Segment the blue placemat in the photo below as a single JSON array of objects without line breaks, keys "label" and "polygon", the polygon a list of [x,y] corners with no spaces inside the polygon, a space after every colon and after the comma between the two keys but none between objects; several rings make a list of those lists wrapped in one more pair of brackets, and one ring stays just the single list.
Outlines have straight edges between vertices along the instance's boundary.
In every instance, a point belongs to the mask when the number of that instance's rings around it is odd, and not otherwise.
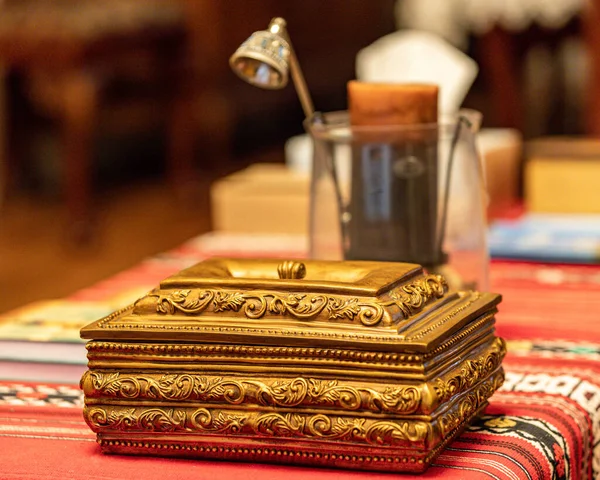
[{"label": "blue placemat", "polygon": [[495,258],[563,263],[600,263],[600,215],[533,214],[527,214],[516,220],[506,220],[496,221],[490,228],[489,237],[490,255]]}]

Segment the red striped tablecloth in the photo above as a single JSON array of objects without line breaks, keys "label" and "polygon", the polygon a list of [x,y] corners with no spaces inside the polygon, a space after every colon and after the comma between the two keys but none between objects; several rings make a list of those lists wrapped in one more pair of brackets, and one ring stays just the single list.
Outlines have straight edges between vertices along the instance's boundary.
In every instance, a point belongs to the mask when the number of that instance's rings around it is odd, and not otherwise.
[{"label": "red striped tablecloth", "polygon": [[[600,267],[495,262],[492,266],[492,290],[502,293],[504,298],[497,319],[498,333],[508,340],[509,353],[505,361],[506,381],[502,389],[494,395],[484,415],[446,449],[431,468],[418,478],[477,479],[571,479],[600,478]],[[82,398],[77,386],[5,381],[0,386],[0,479],[92,478],[99,479],[212,479],[216,478],[275,479],[392,478],[388,474],[305,468],[285,466],[102,455],[81,416]],[[305,250],[304,240],[293,237],[238,237],[213,235],[198,238],[169,253],[151,259],[130,270],[73,295],[71,301],[102,301],[128,290],[151,287],[167,276],[207,256],[254,256],[303,257]],[[402,474],[401,479],[414,478]]]}]

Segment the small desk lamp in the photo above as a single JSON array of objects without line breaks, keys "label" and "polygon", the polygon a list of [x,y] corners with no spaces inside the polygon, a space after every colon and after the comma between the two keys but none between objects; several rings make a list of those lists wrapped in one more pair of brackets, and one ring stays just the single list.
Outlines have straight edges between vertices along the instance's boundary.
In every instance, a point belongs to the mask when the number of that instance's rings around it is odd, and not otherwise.
[{"label": "small desk lamp", "polygon": [[313,103],[286,28],[286,21],[282,18],[277,17],[271,21],[267,30],[258,31],[252,34],[237,50],[231,57],[229,63],[236,74],[241,78],[251,84],[266,89],[281,89],[287,86],[289,69],[306,118],[310,121],[315,113]]},{"label": "small desk lamp", "polygon": [[[229,63],[234,72],[241,78],[251,84],[266,89],[281,89],[286,86],[289,78],[288,71],[291,72],[292,79],[308,125],[315,121],[320,123],[324,121],[321,115],[316,115],[313,102],[286,28],[286,22],[281,16],[272,19],[267,30],[258,31],[252,34],[236,51],[230,58]],[[334,180],[334,187],[337,197],[342,235],[346,239],[346,226],[342,220],[344,209],[336,171],[332,163],[328,166]]]}]

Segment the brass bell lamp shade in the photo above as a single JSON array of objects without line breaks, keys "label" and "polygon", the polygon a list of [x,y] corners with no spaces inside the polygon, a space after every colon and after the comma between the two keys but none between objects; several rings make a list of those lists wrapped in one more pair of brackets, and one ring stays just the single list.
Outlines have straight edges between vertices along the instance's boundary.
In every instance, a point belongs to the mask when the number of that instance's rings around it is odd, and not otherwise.
[{"label": "brass bell lamp shade", "polygon": [[236,51],[231,57],[229,63],[235,73],[241,78],[251,84],[264,89],[281,89],[287,85],[290,73],[292,78],[306,118],[311,119],[315,113],[313,103],[286,29],[286,21],[282,18],[273,18],[267,30],[258,31],[252,34]]}]

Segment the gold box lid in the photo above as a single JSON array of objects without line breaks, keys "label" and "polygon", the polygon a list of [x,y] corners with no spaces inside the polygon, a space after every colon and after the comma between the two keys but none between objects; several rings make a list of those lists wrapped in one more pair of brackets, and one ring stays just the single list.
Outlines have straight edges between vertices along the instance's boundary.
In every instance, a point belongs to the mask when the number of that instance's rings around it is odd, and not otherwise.
[{"label": "gold box lid", "polygon": [[399,263],[356,261],[337,262],[327,261],[295,261],[235,259],[211,259],[184,270],[162,282],[159,287],[140,299],[135,304],[83,328],[80,335],[85,339],[121,341],[140,341],[231,344],[240,345],[268,345],[341,347],[388,352],[429,352],[464,330],[471,323],[476,324],[471,330],[491,327],[500,295],[475,292],[449,292],[445,279],[441,275],[427,274],[419,265]]}]

